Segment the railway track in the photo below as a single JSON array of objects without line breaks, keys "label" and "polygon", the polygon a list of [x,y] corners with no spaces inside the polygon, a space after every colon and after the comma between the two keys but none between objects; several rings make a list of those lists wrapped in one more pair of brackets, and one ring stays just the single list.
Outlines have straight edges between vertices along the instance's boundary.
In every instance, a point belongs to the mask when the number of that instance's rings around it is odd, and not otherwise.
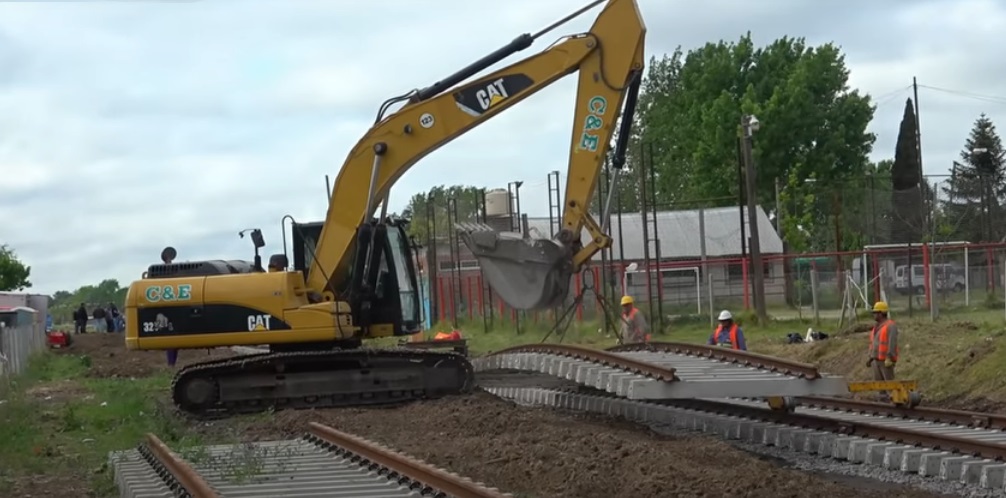
[{"label": "railway track", "polygon": [[[922,407],[906,408],[836,397],[797,396],[798,406],[792,411],[771,410],[764,399],[743,398],[713,394],[715,398],[670,396],[661,399],[657,394],[671,392],[659,384],[674,384],[689,375],[682,365],[695,370],[697,360],[740,365],[749,370],[767,371],[808,380],[826,378],[813,367],[772,358],[692,345],[670,344],[656,347],[624,346],[610,352],[588,351],[572,346],[532,345],[501,351],[495,359],[486,359],[476,364],[476,370],[491,374],[495,371],[512,370],[565,380],[566,386],[532,387],[526,378],[509,385],[504,374],[481,387],[488,392],[517,402],[620,416],[650,425],[661,424],[713,433],[726,438],[762,444],[825,457],[993,489],[1006,490],[1006,416]],[[744,380],[738,374],[730,378],[730,370],[720,370],[727,373],[722,381]],[[705,381],[712,385],[717,381],[711,378]]]},{"label": "railway track", "polygon": [[175,497],[201,498],[310,497],[314,498],[415,497],[502,498],[510,496],[471,480],[432,466],[359,437],[313,422],[302,439],[200,447],[173,451],[152,433],[137,449],[112,454],[110,459],[122,497],[137,498]]}]

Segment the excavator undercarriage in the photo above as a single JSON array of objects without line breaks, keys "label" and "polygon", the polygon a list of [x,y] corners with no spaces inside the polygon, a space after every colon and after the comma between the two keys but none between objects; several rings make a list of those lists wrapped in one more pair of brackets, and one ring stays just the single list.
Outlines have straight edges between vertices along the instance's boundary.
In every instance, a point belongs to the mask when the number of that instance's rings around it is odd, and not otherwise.
[{"label": "excavator undercarriage", "polygon": [[398,403],[470,392],[474,385],[474,372],[470,363],[461,355],[451,352],[419,351],[402,348],[372,349],[353,348],[347,350],[283,352],[258,354],[192,364],[183,368],[175,375],[171,390],[176,406],[187,413],[202,418],[215,418],[271,410],[321,408]]}]

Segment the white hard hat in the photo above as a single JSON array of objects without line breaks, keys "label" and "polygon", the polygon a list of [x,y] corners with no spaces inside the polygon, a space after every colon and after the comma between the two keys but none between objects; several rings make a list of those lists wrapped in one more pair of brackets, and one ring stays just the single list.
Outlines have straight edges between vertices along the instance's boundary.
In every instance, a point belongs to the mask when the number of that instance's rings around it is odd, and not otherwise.
[{"label": "white hard hat", "polygon": [[732,319],[732,315],[729,310],[724,310],[720,312],[718,319],[720,321],[726,320],[730,320]]}]

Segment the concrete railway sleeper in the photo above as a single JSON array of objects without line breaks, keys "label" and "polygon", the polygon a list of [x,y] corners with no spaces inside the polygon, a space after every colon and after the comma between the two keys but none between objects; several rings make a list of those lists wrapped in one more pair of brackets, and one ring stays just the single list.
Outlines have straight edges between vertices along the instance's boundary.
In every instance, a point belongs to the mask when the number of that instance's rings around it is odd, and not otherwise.
[{"label": "concrete railway sleeper", "polygon": [[744,362],[685,351],[660,351],[644,345],[636,349],[621,351],[605,351],[566,345],[541,344],[508,348],[471,361],[475,371],[482,374],[503,371],[537,372],[550,375],[631,399],[685,399],[701,397],[717,398],[749,396],[766,397],[839,395],[848,393],[848,384],[842,377],[800,370],[793,364],[789,369],[760,367],[748,362]]},{"label": "concrete railway sleeper", "polygon": [[355,498],[378,497],[394,498],[407,497],[501,498],[512,496],[415,459],[359,437],[316,423],[311,423],[306,434],[301,439],[199,447],[173,451],[151,433],[136,450],[111,453],[110,461],[122,497],[139,498],[182,497],[190,498],[269,497]]},{"label": "concrete railway sleeper", "polygon": [[614,346],[605,351],[616,353],[643,352],[658,352],[709,358],[724,362],[737,364],[803,378],[810,380],[819,379],[822,375],[816,366],[791,360],[749,352],[699,344],[671,342],[651,342],[647,343],[634,343]]},{"label": "concrete railway sleeper", "polygon": [[1006,415],[990,413],[975,412],[927,407],[903,408],[884,403],[844,398],[824,397],[796,397],[795,402],[800,406],[809,407],[863,414],[919,420],[937,423],[945,423],[977,428],[1005,430],[1006,426]]},{"label": "concrete railway sleeper", "polygon": [[[985,488],[1006,491],[1006,446],[1001,442],[988,442],[979,437],[966,438],[942,433],[946,426],[932,423],[933,430],[901,429],[896,426],[855,423],[823,417],[775,411],[762,406],[745,406],[730,402],[699,400],[650,401],[628,399],[597,391],[588,393],[570,390],[517,387],[483,387],[491,394],[523,404],[591,412],[620,417],[646,424],[663,425],[715,434],[723,438],[760,444],[840,460]],[[1003,432],[987,430],[991,434],[1001,435]]]}]

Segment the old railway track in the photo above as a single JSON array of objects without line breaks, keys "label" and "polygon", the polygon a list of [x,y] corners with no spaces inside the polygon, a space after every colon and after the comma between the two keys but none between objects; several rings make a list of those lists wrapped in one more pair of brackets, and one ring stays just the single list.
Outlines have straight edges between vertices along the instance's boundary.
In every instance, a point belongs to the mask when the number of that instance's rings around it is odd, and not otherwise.
[{"label": "old railway track", "polygon": [[253,497],[310,497],[315,498],[412,497],[499,498],[510,496],[356,436],[316,423],[311,423],[306,434],[301,439],[191,448],[174,451],[151,433],[137,449],[112,454],[111,461],[122,497],[136,498],[175,497],[203,498]]}]

